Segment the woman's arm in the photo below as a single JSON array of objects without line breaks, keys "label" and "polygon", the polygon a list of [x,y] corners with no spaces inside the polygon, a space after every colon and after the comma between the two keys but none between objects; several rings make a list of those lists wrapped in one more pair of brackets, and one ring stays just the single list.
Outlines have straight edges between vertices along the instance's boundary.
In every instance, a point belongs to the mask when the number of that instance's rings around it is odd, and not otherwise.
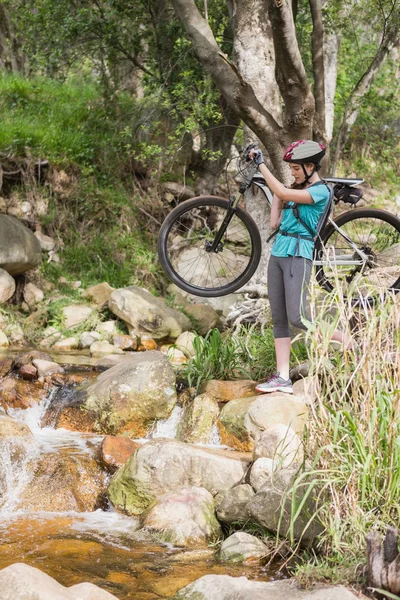
[{"label": "woman's arm", "polygon": [[275,229],[279,227],[282,219],[282,202],[280,198],[274,194],[271,209],[270,222],[271,228]]},{"label": "woman's arm", "polygon": [[270,189],[281,201],[286,202],[292,201],[301,204],[313,204],[313,200],[310,194],[307,190],[296,190],[289,188],[287,188],[280,182],[275,177],[269,170],[264,163],[259,165],[259,170],[265,179]]}]

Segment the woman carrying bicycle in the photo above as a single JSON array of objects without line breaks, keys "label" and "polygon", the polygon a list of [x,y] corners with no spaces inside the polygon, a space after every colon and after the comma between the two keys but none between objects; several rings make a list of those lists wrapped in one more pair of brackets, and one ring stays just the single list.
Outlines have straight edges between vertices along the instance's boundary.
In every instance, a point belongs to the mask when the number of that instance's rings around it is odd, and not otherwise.
[{"label": "woman carrying bicycle", "polygon": [[[274,177],[264,163],[262,152],[255,148],[251,149],[248,155],[255,163],[274,195],[271,211],[271,228],[279,229],[272,248],[268,269],[268,292],[272,315],[277,367],[277,373],[264,383],[257,385],[256,389],[263,393],[280,391],[293,394],[292,383],[289,377],[290,341],[289,325],[305,330],[312,324],[307,306],[307,291],[311,276],[314,245],[314,239],[320,219],[324,217],[327,206],[330,202],[330,189],[319,177],[320,162],[325,154],[325,147],[318,143],[308,140],[301,140],[292,143],[287,149],[283,157],[284,161],[289,163],[291,174],[295,179],[291,188],[286,187]],[[350,345],[343,333],[336,330],[331,339]]]}]

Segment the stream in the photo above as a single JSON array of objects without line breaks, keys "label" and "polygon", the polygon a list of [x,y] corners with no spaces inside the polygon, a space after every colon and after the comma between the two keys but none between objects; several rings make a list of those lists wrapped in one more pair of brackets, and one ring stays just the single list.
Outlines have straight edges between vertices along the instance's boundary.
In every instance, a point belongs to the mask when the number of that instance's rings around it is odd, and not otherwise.
[{"label": "stream", "polygon": [[[121,600],[148,600],[168,598],[186,585],[206,574],[228,574],[266,581],[279,576],[276,566],[267,568],[259,565],[231,565],[217,561],[214,548],[183,550],[167,545],[153,545],[137,536],[137,519],[117,513],[110,505],[90,512],[36,512],[24,507],[24,492],[32,481],[32,466],[46,454],[67,456],[69,460],[77,461],[95,457],[103,436],[75,432],[41,425],[51,404],[61,394],[64,402],[73,391],[70,387],[62,390],[55,388],[38,403],[27,409],[8,408],[7,413],[15,419],[28,425],[34,436],[32,441],[17,441],[22,450],[19,454],[12,442],[3,441],[0,450],[0,569],[17,562],[23,562],[39,568],[66,586],[89,581],[108,591]],[[182,409],[176,407],[168,420],[158,423],[150,437],[174,437]],[[218,447],[218,436],[216,431],[212,441],[212,447]]]}]

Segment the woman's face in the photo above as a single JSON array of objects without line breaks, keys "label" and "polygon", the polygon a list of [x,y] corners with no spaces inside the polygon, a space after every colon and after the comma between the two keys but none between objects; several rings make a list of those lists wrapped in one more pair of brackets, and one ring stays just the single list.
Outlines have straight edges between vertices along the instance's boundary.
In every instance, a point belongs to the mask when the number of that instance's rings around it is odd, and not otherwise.
[{"label": "woman's face", "polygon": [[[300,184],[304,182],[305,181],[305,177],[302,165],[294,163],[289,163],[291,174],[295,181],[295,183]],[[308,175],[310,175],[313,169],[314,165],[312,164],[305,164],[304,166],[306,171]]]}]

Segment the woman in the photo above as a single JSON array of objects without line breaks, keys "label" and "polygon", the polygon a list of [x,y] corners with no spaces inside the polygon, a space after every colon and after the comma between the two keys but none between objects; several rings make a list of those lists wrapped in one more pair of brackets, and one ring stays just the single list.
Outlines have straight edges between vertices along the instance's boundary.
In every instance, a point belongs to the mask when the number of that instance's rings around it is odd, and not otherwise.
[{"label": "woman", "polygon": [[[327,206],[330,202],[330,189],[319,177],[320,162],[325,154],[324,146],[316,142],[308,140],[301,140],[292,143],[287,149],[283,157],[284,161],[289,163],[291,174],[295,179],[292,188],[287,188],[275,178],[264,163],[263,156],[259,149],[252,149],[249,154],[249,158],[253,159],[274,195],[271,212],[271,227],[279,230],[272,248],[268,269],[268,291],[273,323],[277,368],[277,373],[264,383],[257,385],[256,389],[263,393],[280,391],[293,394],[292,383],[289,377],[290,339],[289,325],[305,330],[311,325],[310,318],[306,304],[307,290],[311,275],[314,244],[313,239],[316,233],[319,221],[326,213]],[[350,346],[343,333],[336,330],[331,338]]]}]

